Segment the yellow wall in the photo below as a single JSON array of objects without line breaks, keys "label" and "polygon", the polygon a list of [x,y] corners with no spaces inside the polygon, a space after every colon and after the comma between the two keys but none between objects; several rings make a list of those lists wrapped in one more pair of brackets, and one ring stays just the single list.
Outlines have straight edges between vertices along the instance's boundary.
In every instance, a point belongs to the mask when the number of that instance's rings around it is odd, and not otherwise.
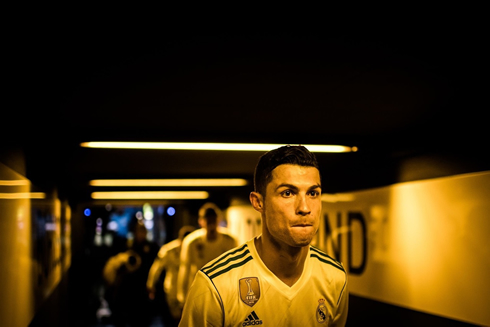
[{"label": "yellow wall", "polygon": [[477,324],[490,325],[490,312],[488,306],[490,296],[490,172],[483,172],[398,184],[391,186],[348,193],[323,196],[324,219],[315,243],[340,260],[349,268],[350,292],[356,295],[436,315]]},{"label": "yellow wall", "polygon": [[[3,234],[0,238],[0,290],[2,295],[0,309],[0,326],[28,326],[37,311],[60,282],[63,271],[67,270],[70,264],[71,253],[70,242],[70,209],[67,203],[61,203],[54,195],[35,191],[29,180],[4,165],[0,163],[0,230]],[[34,193],[36,198],[41,195],[46,198],[34,199],[30,198]]]},{"label": "yellow wall", "polygon": [[1,271],[0,288],[2,295],[0,309],[0,326],[27,326],[34,314],[35,305],[33,292],[35,281],[33,274],[33,264],[31,251],[32,247],[31,228],[31,208],[29,199],[12,197],[7,199],[7,194],[25,194],[29,192],[30,187],[27,180],[4,165],[0,164],[0,181],[19,181],[18,185],[10,185],[5,182],[0,185],[0,227],[2,233],[0,240],[0,267]]}]

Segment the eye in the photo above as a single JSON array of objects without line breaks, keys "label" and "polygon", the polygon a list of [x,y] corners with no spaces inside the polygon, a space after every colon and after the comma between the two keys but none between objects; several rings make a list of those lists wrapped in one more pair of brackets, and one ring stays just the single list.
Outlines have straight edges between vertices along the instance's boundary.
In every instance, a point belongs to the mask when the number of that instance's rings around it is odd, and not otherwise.
[{"label": "eye", "polygon": [[316,197],[320,195],[320,192],[319,192],[315,190],[311,191],[310,190],[309,195],[312,197]]},{"label": "eye", "polygon": [[290,190],[288,189],[284,191],[280,194],[285,197],[289,197],[293,195],[293,192]]}]

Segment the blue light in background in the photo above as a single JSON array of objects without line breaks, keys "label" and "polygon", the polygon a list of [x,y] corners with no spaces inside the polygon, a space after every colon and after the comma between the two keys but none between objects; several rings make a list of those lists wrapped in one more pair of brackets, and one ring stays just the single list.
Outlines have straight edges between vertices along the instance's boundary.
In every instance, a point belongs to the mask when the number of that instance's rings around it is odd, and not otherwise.
[{"label": "blue light in background", "polygon": [[91,210],[88,208],[87,207],[84,211],[84,215],[88,217],[91,215]]},{"label": "blue light in background", "polygon": [[140,208],[138,207],[129,207],[122,210],[118,210],[112,213],[109,218],[109,223],[112,223],[111,227],[116,229],[112,230],[118,235],[122,237],[127,237],[129,232],[129,226],[133,217],[135,217]]},{"label": "blue light in background", "polygon": [[176,211],[174,207],[170,206],[167,208],[167,212],[168,216],[172,216],[175,215]]}]

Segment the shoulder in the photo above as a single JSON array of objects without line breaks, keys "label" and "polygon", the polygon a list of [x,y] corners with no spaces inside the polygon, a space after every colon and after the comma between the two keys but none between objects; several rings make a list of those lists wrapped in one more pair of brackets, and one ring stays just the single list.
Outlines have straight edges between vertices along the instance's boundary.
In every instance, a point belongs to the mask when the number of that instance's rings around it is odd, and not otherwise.
[{"label": "shoulder", "polygon": [[322,267],[322,268],[335,271],[341,274],[346,275],[346,272],[341,262],[338,261],[327,254],[323,251],[315,247],[310,245],[310,253],[309,255],[311,260],[315,263]]},{"label": "shoulder", "polygon": [[183,246],[194,242],[199,239],[204,235],[205,231],[205,230],[201,228],[190,233],[183,239],[182,244]]},{"label": "shoulder", "polygon": [[223,254],[212,260],[202,268],[199,270],[202,272],[210,279],[212,280],[217,277],[222,275],[229,274],[241,268],[254,258],[253,257],[250,251],[248,242],[236,247],[231,249],[223,253]]},{"label": "shoulder", "polygon": [[312,275],[312,279],[321,287],[326,287],[331,292],[337,296],[337,306],[342,298],[346,299],[346,296],[343,295],[347,293],[348,276],[342,264],[342,263],[333,258],[321,250],[315,247],[310,245],[310,269],[315,272]]},{"label": "shoulder", "polygon": [[229,235],[231,236],[230,230],[227,227],[219,226],[218,225],[217,230],[218,232],[224,235]]},{"label": "shoulder", "polygon": [[217,230],[224,238],[235,241],[235,236],[230,232],[228,228],[223,227],[219,226]]},{"label": "shoulder", "polygon": [[177,239],[174,240],[169,242],[161,246],[159,252],[159,256],[161,256],[168,252],[174,251],[176,249],[180,246],[181,241]]}]

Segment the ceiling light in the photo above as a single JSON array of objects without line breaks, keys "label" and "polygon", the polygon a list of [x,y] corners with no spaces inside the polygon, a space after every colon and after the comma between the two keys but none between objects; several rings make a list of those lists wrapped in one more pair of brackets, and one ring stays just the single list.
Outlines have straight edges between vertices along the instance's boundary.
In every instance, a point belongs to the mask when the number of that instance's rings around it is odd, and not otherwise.
[{"label": "ceiling light", "polygon": [[[85,142],[80,144],[81,147],[96,148],[138,149],[147,149],[170,150],[206,150],[229,151],[268,151],[284,145],[285,144],[257,144],[235,143],[197,143],[163,142]],[[354,147],[339,145],[312,145],[302,144],[312,152],[336,153],[347,152],[356,152],[358,147]]]},{"label": "ceiling light", "polygon": [[46,194],[42,192],[19,192],[17,193],[0,193],[0,199],[42,199],[46,198]]},{"label": "ceiling light", "polygon": [[129,186],[140,186],[144,187],[159,186],[176,186],[199,187],[222,186],[244,186],[248,184],[248,181],[244,179],[240,179],[236,178],[237,179],[104,179],[92,180],[88,183],[92,186],[120,186],[124,187]]},{"label": "ceiling light", "polygon": [[160,191],[156,192],[148,191],[134,192],[128,191],[126,192],[95,192],[91,193],[92,199],[151,199],[207,199],[209,196],[208,192],[202,191]]},{"label": "ceiling light", "polygon": [[0,186],[23,186],[30,185],[30,182],[27,180],[0,180]]}]

